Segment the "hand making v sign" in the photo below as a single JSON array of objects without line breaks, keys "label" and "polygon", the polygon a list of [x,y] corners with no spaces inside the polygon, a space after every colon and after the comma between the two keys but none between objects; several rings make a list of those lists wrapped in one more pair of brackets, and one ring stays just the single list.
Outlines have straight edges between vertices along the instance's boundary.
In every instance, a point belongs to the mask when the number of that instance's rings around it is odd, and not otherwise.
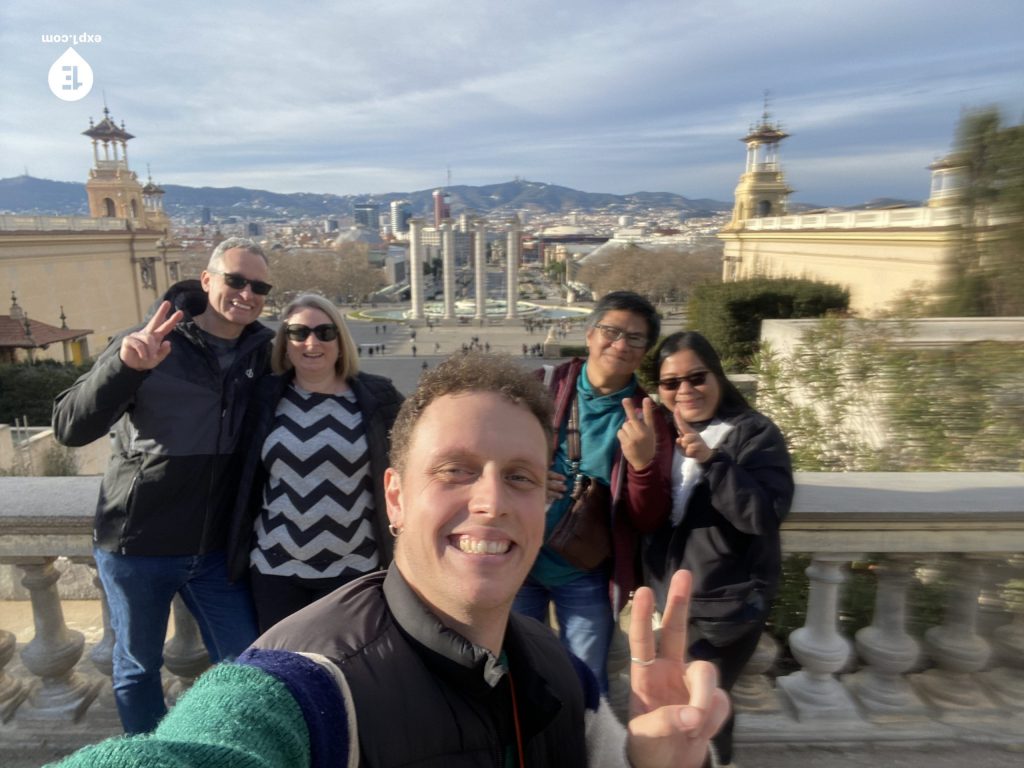
[{"label": "hand making v sign", "polygon": [[670,584],[660,635],[660,647],[656,647],[652,618],[655,597],[649,587],[642,587],[634,594],[629,631],[629,643],[631,659],[631,719],[628,725],[628,752],[630,764],[636,768],[698,768],[704,764],[710,739],[727,719],[730,706],[726,693],[719,688],[717,671],[712,663],[705,661],[686,662],[688,615],[692,578],[687,570],[675,572]]},{"label": "hand making v sign", "polygon": [[143,328],[127,335],[122,340],[119,354],[122,362],[129,368],[140,371],[151,370],[161,363],[170,352],[171,343],[165,338],[185,315],[180,309],[169,316],[172,304],[164,300]]},{"label": "hand making v sign", "polygon": [[710,460],[714,454],[713,449],[708,446],[699,432],[687,421],[681,415],[678,407],[673,411],[674,421],[680,436],[675,440],[685,456],[695,459],[702,464]]}]

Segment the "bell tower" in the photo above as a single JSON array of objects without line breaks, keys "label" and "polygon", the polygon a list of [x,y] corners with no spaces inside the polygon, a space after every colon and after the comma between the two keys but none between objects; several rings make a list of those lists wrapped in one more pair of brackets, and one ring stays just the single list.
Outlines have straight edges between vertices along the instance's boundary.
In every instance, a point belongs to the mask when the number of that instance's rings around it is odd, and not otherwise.
[{"label": "bell tower", "polygon": [[788,195],[793,191],[786,183],[781,167],[778,150],[780,142],[789,135],[781,130],[779,124],[771,122],[766,98],[761,123],[752,126],[747,135],[741,139],[747,146],[746,167],[735,190],[735,204],[729,229],[741,229],[743,221],[753,218],[785,215]]},{"label": "bell tower", "polygon": [[129,168],[127,158],[127,142],[135,137],[124,129],[123,120],[120,127],[111,119],[109,109],[104,106],[104,119],[95,125],[90,117],[90,128],[82,133],[92,139],[94,161],[86,187],[91,217],[96,218],[126,218],[138,227],[145,228],[145,210],[142,187],[139,183],[136,174]]}]

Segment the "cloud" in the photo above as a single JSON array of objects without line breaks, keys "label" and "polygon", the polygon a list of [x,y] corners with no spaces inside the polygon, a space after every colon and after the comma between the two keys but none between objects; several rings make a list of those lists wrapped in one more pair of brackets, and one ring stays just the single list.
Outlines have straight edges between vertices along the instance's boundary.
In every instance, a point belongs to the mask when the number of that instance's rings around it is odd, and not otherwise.
[{"label": "cloud", "polygon": [[[794,186],[812,191],[822,203],[845,202],[854,189],[878,197],[926,185],[920,165],[894,158],[933,157],[949,148],[961,109],[996,103],[1019,120],[1024,102],[1019,84],[1024,78],[1024,6],[1015,0],[983,0],[938,11],[926,0],[899,3],[720,0],[584,0],[450,3],[446,0],[383,0],[374,4],[308,3],[292,10],[270,2],[183,0],[172,8],[98,0],[88,6],[46,0],[0,11],[0,135],[7,151],[0,159],[0,177],[20,173],[26,163],[35,175],[82,180],[91,160],[88,143],[77,135],[106,103],[137,137],[128,152],[137,171],[150,161],[159,180],[220,185],[222,180],[281,191],[403,191],[439,184],[448,165],[462,183],[494,183],[517,175],[595,191],[674,191],[693,197],[730,198],[744,159],[739,139],[762,112],[762,90],[771,90],[771,114],[791,133],[783,153]],[[102,33],[102,44],[78,47],[97,73],[96,90],[80,104],[58,103],[45,87],[45,70],[61,51],[39,41],[41,32]],[[823,167],[844,174],[829,178]]]}]

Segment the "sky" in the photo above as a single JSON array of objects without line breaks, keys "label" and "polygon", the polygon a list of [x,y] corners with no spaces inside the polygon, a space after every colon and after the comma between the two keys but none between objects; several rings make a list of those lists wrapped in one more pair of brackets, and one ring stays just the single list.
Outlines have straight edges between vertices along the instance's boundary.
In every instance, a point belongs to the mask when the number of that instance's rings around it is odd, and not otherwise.
[{"label": "sky", "polygon": [[[598,193],[671,192],[690,197],[730,201],[746,158],[741,139],[762,116],[766,90],[771,117],[789,134],[779,153],[795,202],[848,206],[880,198],[927,199],[930,164],[951,149],[957,124],[964,112],[996,105],[1010,124],[1024,119],[1024,1],[974,0],[968,3],[903,0],[424,0],[295,3],[180,0],[173,3],[10,0],[0,7],[0,179],[24,174],[62,181],[84,181],[93,162],[89,139],[80,135],[105,109],[135,137],[128,145],[129,165],[145,180],[147,163],[157,183],[220,187],[235,185],[281,192],[360,194],[415,191],[450,184],[487,185],[519,178]],[[47,74],[69,46],[90,65],[94,82],[86,97],[66,102],[51,92]]]}]

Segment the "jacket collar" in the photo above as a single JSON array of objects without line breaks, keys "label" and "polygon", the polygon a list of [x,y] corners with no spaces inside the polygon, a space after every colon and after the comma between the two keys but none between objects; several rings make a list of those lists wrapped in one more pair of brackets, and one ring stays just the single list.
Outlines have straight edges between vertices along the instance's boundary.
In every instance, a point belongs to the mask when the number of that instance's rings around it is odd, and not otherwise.
[{"label": "jacket collar", "polygon": [[562,703],[546,680],[535,671],[528,648],[531,644],[520,625],[534,620],[511,613],[503,644],[509,666],[489,651],[472,643],[460,634],[444,626],[415,593],[403,577],[396,564],[392,562],[384,579],[383,590],[390,612],[400,630],[420,651],[420,656],[435,673],[449,679],[462,690],[477,698],[491,697],[509,673],[510,668],[520,700],[530,704],[520,707],[525,736],[529,738],[543,730],[562,708]]},{"label": "jacket collar", "polygon": [[390,611],[400,629],[413,641],[432,653],[437,662],[446,672],[459,678],[461,682],[477,689],[481,693],[496,686],[508,670],[492,652],[474,644],[457,632],[443,625],[436,615],[422,602],[400,572],[396,564],[391,562],[382,588]]}]

